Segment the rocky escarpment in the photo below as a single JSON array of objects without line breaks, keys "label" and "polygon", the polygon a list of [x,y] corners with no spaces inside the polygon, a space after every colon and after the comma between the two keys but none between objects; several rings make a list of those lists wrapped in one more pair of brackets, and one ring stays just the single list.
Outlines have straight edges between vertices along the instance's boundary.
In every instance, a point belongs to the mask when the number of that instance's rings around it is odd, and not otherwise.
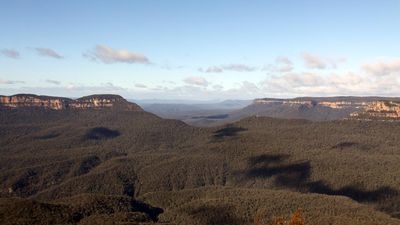
[{"label": "rocky escarpment", "polygon": [[72,99],[60,97],[46,96],[41,96],[30,94],[16,94],[18,95],[6,96],[0,96],[0,107],[11,108],[21,108],[34,107],[57,110],[76,109],[94,109],[115,108],[127,110],[142,110],[138,105],[129,102],[120,96],[118,95],[91,95],[76,99]]},{"label": "rocky escarpment", "polygon": [[[323,97],[319,98],[303,97],[304,98],[284,99],[271,99],[273,98],[256,99],[253,103],[253,105],[260,105],[265,108],[268,107],[274,109],[277,113],[281,114],[288,111],[288,109],[293,110],[300,110],[304,113],[309,113],[310,115],[299,117],[300,118],[312,119],[325,112],[328,116],[328,117],[334,115],[331,119],[348,119],[371,120],[396,120],[400,119],[400,98],[374,97]],[[292,111],[290,118],[295,118]]]},{"label": "rocky escarpment", "polygon": [[320,106],[336,109],[353,108],[362,108],[368,105],[368,102],[364,101],[356,101],[348,99],[349,100],[337,100],[333,98],[332,99],[326,98],[317,98],[313,99],[307,98],[297,98],[293,99],[258,99],[254,100],[254,104],[278,104],[288,106],[301,106],[309,108],[313,107]]},{"label": "rocky escarpment", "polygon": [[359,112],[351,113],[351,117],[359,119],[374,119],[395,120],[399,120],[400,118],[400,102],[392,101],[374,101],[369,104],[365,107],[363,111]]}]

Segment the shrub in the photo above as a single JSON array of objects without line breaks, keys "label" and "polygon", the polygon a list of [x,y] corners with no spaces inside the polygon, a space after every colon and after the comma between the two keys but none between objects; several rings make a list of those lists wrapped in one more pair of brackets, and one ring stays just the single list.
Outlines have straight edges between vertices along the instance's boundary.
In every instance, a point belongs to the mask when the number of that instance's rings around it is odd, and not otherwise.
[{"label": "shrub", "polygon": [[[267,224],[270,225],[268,224],[274,225],[305,225],[305,221],[301,213],[300,209],[297,209],[292,215],[290,218],[286,219],[283,217],[278,217],[272,220],[272,223]],[[267,225],[264,221],[264,216],[258,214],[255,216],[254,223],[257,225]]]}]

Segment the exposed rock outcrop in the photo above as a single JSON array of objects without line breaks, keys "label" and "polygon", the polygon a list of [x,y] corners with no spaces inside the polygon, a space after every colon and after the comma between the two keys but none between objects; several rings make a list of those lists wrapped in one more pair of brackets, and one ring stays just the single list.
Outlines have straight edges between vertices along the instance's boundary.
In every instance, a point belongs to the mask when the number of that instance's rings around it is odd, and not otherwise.
[{"label": "exposed rock outcrop", "polygon": [[7,96],[0,96],[0,105],[4,107],[10,107],[14,108],[21,107],[39,107],[55,109],[59,110],[65,108],[68,104],[69,102],[74,101],[71,99],[58,97],[44,96],[40,96],[28,94],[17,94],[19,95]]},{"label": "exposed rock outcrop", "polygon": [[354,107],[355,108],[362,108],[369,104],[367,103],[369,102],[363,102],[365,101],[360,102],[342,101],[335,101],[331,102],[327,101],[323,101],[318,103],[319,105],[328,107],[337,109],[348,108]]},{"label": "exposed rock outcrop", "polygon": [[[400,120],[400,98],[374,97],[323,97],[319,98],[305,97],[300,98],[286,99],[273,99],[271,98],[257,99],[252,103],[255,105],[262,105],[274,107],[279,106],[310,110],[312,109],[322,113],[323,108],[328,110],[343,111],[347,112],[346,116],[345,116],[340,119],[376,120]],[[277,110],[282,112],[282,109]]]},{"label": "exposed rock outcrop", "polygon": [[326,100],[322,101],[314,100],[303,100],[299,98],[300,99],[256,99],[253,104],[279,104],[291,106],[304,106],[309,108],[317,106],[323,106],[336,109],[349,108],[360,108],[364,107],[368,105],[368,102],[343,101],[338,101],[332,100],[330,101]]},{"label": "exposed rock outcrop", "polygon": [[400,119],[400,102],[390,101],[373,101],[365,107],[363,111],[359,112],[352,113],[350,117],[361,119],[393,119],[397,120]]},{"label": "exposed rock outcrop", "polygon": [[118,95],[91,95],[76,99],[72,99],[60,97],[46,96],[41,96],[30,94],[16,94],[18,95],[6,96],[0,96],[0,107],[13,108],[17,108],[36,107],[56,110],[77,109],[93,109],[116,108],[126,110],[142,110],[139,106],[126,100]]}]

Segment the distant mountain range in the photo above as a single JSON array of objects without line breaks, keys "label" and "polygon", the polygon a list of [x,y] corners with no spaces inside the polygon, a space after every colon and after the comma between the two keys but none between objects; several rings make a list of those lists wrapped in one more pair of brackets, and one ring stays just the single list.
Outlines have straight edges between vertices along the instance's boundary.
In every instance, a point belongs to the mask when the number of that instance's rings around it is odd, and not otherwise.
[{"label": "distant mountain range", "polygon": [[195,125],[199,125],[203,126],[209,124],[213,124],[214,122],[227,117],[230,112],[240,109],[247,106],[247,105],[251,104],[252,100],[227,100],[215,103],[209,102],[198,103],[194,104],[174,103],[138,103],[144,110],[155,114],[163,118],[172,119],[176,119],[181,120],[189,124]]},{"label": "distant mountain range", "polygon": [[256,99],[253,101],[232,101],[210,104],[157,104],[141,105],[145,110],[151,112],[164,118],[178,119],[192,125],[205,126],[215,125],[237,121],[244,118],[252,116],[262,116],[278,118],[295,119],[305,119],[315,121],[323,121],[349,119],[378,120],[396,120],[400,118],[400,98],[382,97],[360,97],[344,96],[342,97],[303,97],[288,99],[266,98]]},{"label": "distant mountain range", "polygon": [[300,97],[302,98],[284,99],[263,98],[254,100],[252,104],[242,109],[230,113],[228,118],[225,120],[236,120],[250,116],[265,116],[278,118],[297,119],[304,119],[316,121],[338,120],[345,119],[380,119],[387,120],[400,118],[400,98],[374,97]]}]

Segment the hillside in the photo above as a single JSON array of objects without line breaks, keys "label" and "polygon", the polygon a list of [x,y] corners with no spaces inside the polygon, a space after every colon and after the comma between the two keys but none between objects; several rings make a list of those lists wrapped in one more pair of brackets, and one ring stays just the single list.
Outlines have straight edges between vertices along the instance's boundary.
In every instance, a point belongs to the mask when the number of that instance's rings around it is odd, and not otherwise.
[{"label": "hillside", "polygon": [[303,97],[288,99],[265,98],[259,99],[255,99],[251,104],[247,101],[243,101],[239,104],[230,105],[228,100],[228,107],[223,107],[216,104],[211,106],[207,105],[165,104],[157,104],[143,105],[144,109],[157,115],[163,118],[177,119],[194,126],[204,127],[221,125],[237,121],[244,118],[254,116],[260,116],[289,119],[303,119],[315,121],[326,121],[350,119],[353,120],[380,120],[391,121],[400,119],[400,99],[393,97],[352,97],[340,96],[338,97]]},{"label": "hillside", "polygon": [[[348,119],[367,120],[398,120],[400,117],[400,99],[387,97],[304,97],[289,99],[277,99],[271,98],[255,99],[253,103],[241,109],[231,111],[224,117],[203,125],[214,125],[237,121],[244,118],[252,116],[263,116],[276,118],[295,119],[305,119],[315,121],[327,121]],[[193,125],[202,125],[201,122]]]},{"label": "hillside", "polygon": [[[141,110],[128,110],[124,107],[112,108],[95,108],[58,110],[45,107],[2,107],[0,111],[0,197],[0,224],[95,224],[119,222],[129,224],[161,223],[182,225],[203,224],[252,224],[255,216],[262,216],[267,222],[278,216],[285,216],[301,207],[308,224],[400,224],[400,180],[399,126],[397,122],[351,120],[314,122],[305,120],[276,119],[265,117],[250,117],[231,124],[205,128],[192,127],[180,121],[164,119]],[[41,216],[48,219],[38,221]]]}]

